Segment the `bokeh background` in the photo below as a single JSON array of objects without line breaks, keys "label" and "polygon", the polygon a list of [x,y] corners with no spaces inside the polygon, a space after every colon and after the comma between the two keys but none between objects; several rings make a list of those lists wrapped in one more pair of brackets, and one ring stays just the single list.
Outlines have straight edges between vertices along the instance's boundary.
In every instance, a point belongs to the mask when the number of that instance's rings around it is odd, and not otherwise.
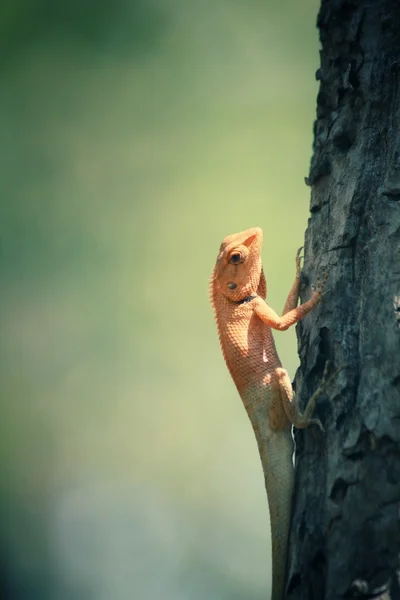
[{"label": "bokeh background", "polygon": [[[222,360],[208,298],[208,280],[223,236],[256,224],[264,227],[264,259],[271,305],[281,310],[294,276],[294,255],[303,238],[308,216],[309,190],[305,185],[311,151],[318,61],[317,0],[26,0],[3,0],[0,9],[0,121],[1,125],[0,234],[1,293],[0,546],[2,597],[20,600],[256,600],[268,597],[270,582],[270,541],[267,505],[255,442],[241,403]],[[298,364],[294,331],[276,335],[281,356],[292,377]]]}]

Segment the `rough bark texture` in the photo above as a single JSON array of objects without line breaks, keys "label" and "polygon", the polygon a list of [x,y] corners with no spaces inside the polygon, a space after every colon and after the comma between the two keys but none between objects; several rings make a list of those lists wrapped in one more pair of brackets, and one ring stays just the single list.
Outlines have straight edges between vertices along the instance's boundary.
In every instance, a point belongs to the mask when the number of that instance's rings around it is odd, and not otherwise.
[{"label": "rough bark texture", "polygon": [[332,369],[347,365],[317,409],[326,430],[325,435],[315,428],[296,432],[296,487],[292,523],[287,595],[290,599],[312,600],[373,597],[400,598],[397,576],[400,541],[399,511],[400,499],[400,343],[399,310],[393,306],[400,291],[400,0],[322,0],[318,23],[322,45],[321,64],[316,75],[320,81],[315,128],[314,150],[308,182],[311,187],[311,216],[306,234],[305,271],[312,281],[325,265],[329,268],[328,293],[319,309],[298,326],[301,365],[295,380],[303,406],[320,381],[326,359],[332,361]]}]

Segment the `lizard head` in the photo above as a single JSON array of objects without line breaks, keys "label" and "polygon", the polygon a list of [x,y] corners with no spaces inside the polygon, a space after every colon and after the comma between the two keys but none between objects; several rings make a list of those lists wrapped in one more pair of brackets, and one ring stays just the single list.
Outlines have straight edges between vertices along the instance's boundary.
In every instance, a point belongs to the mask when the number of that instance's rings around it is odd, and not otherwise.
[{"label": "lizard head", "polygon": [[260,283],[260,279],[262,271],[261,256],[261,252],[263,236],[262,229],[258,227],[254,227],[233,235],[227,236],[223,241],[221,245],[213,275],[215,289],[231,300],[236,301],[242,300],[248,296],[256,294]]}]

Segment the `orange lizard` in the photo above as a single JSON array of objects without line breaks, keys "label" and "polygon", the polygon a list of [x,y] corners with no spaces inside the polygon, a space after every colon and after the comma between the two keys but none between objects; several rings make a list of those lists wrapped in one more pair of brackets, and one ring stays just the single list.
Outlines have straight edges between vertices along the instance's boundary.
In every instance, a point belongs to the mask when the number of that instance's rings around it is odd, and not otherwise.
[{"label": "orange lizard", "polygon": [[285,304],[281,317],[265,302],[267,287],[261,261],[262,229],[255,227],[227,237],[223,240],[210,281],[210,296],[214,310],[221,347],[227,366],[240,395],[254,430],[263,468],[270,512],[272,547],[272,600],[282,600],[284,596],[288,537],[294,475],[292,425],[301,429],[314,423],[322,427],[320,420],[312,418],[316,402],[333,377],[321,385],[310,399],[303,413],[299,409],[287,371],[282,368],[276,349],[271,329],[285,330],[301,319],[321,301],[325,281],[320,281],[310,300],[298,306],[300,282],[300,247],[296,257],[296,277]]}]

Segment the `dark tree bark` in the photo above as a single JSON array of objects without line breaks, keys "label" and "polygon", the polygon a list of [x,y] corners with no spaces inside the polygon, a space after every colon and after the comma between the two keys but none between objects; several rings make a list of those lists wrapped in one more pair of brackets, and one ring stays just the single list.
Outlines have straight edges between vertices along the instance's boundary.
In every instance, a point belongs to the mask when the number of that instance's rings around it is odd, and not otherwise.
[{"label": "dark tree bark", "polygon": [[303,407],[321,380],[325,362],[332,361],[331,371],[347,364],[318,405],[318,414],[327,430],[323,434],[315,428],[296,432],[296,486],[292,521],[287,598],[310,600],[383,597],[400,598],[397,576],[400,544],[399,508],[400,503],[400,313],[395,298],[400,291],[400,0],[323,0],[317,21],[322,45],[321,65],[316,74],[320,82],[314,131],[314,153],[307,183],[312,186],[311,216],[306,234],[305,272],[312,282],[325,266],[329,268],[328,291],[319,309],[298,326],[301,366],[295,378]]}]

